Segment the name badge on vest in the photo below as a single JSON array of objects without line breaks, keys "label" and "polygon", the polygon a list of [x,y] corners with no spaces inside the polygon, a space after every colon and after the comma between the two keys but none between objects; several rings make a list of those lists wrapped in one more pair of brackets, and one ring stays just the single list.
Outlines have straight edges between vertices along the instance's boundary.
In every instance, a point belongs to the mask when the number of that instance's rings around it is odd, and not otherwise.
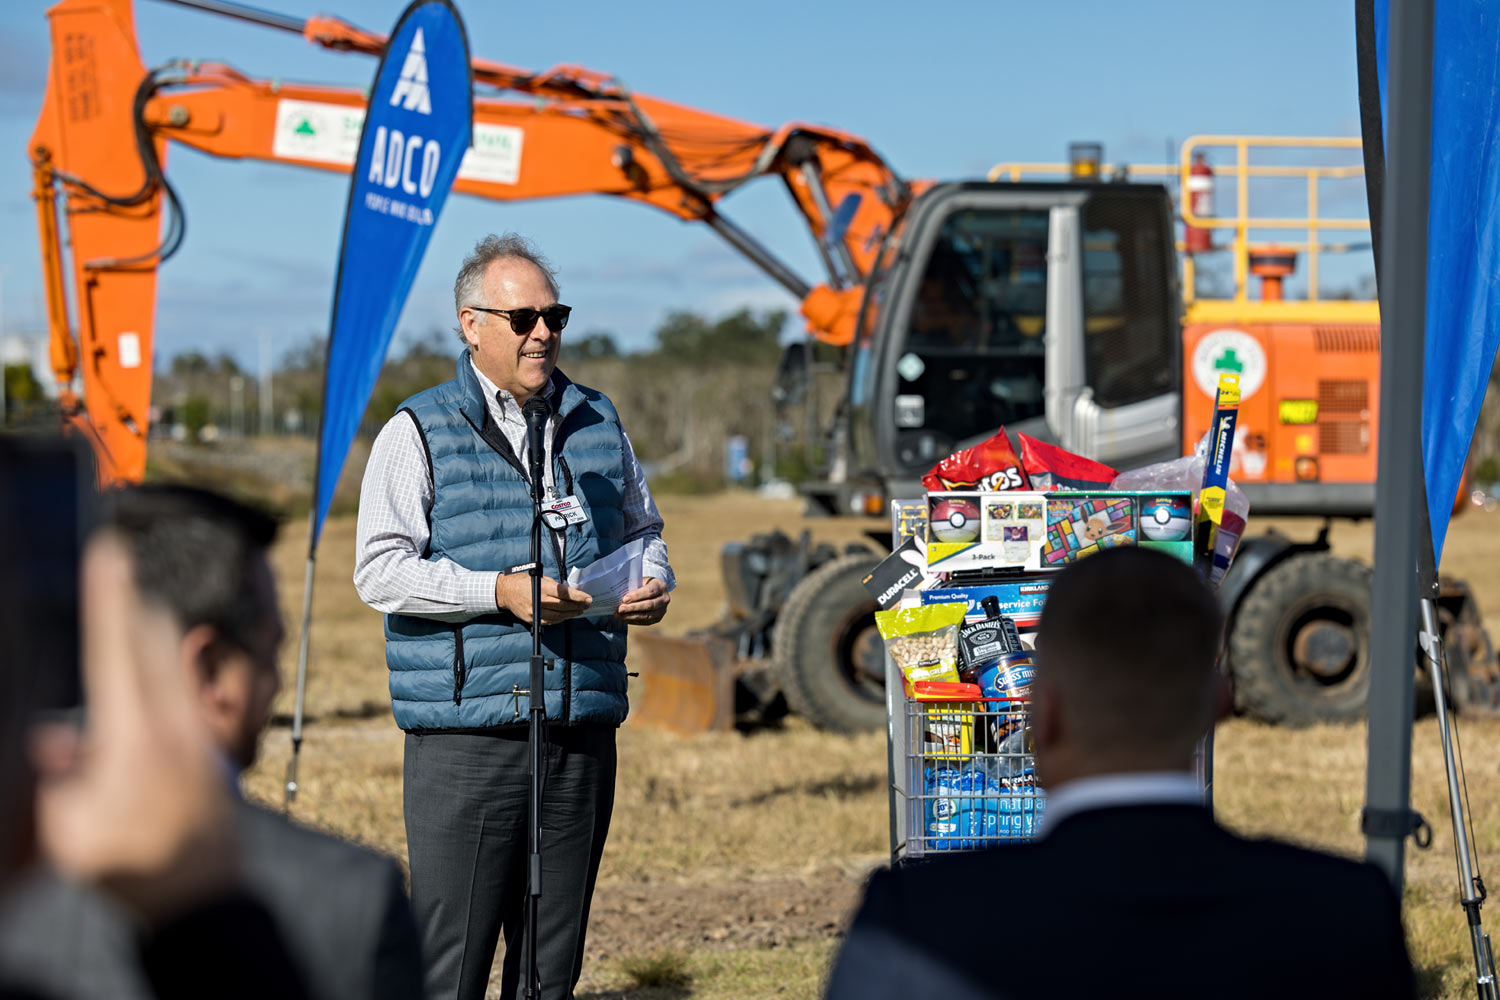
[{"label": "name badge on vest", "polygon": [[542,506],[543,518],[546,524],[555,530],[562,530],[565,526],[587,523],[588,517],[575,494],[543,502]]}]

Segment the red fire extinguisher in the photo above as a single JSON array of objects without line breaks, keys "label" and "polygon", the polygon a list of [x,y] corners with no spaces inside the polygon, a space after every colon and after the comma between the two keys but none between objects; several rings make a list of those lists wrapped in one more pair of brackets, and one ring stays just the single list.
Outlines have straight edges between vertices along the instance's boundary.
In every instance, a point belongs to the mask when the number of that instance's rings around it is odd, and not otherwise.
[{"label": "red fire extinguisher", "polygon": [[[1185,198],[1192,216],[1199,218],[1213,217],[1214,186],[1213,171],[1206,162],[1205,154],[1198,152],[1193,155],[1185,184]],[[1212,229],[1184,223],[1184,245],[1187,253],[1199,253],[1213,250]]]}]

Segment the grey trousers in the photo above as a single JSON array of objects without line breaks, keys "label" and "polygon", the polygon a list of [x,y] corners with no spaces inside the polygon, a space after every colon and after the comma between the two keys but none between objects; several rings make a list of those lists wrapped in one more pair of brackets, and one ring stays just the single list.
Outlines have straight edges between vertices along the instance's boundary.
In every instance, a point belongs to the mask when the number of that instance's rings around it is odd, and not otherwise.
[{"label": "grey trousers", "polygon": [[[429,1000],[483,1000],[499,937],[503,931],[506,944],[502,977],[503,998],[524,997],[527,949],[524,937],[528,842],[528,745],[525,725],[471,733],[406,734],[403,798],[413,905],[422,940]],[[580,975],[590,903],[613,806],[616,771],[615,728],[604,726],[550,726],[544,752],[542,870],[538,949],[542,1000],[569,1000]]]}]

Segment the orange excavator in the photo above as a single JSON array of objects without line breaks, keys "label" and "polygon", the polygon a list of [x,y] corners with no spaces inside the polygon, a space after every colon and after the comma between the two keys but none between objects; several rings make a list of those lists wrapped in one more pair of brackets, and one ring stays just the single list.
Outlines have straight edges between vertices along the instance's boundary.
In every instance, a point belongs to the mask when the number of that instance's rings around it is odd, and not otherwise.
[{"label": "orange excavator", "polygon": [[[225,63],[175,61],[148,71],[139,58],[131,0],[65,0],[49,11],[52,58],[42,110],[30,143],[46,288],[52,364],[68,421],[93,442],[104,482],[136,481],[144,474],[157,270],[181,245],[184,213],[163,168],[170,141],[227,159],[252,158],[346,173],[354,160],[366,98],[360,90],[253,80]],[[861,138],[824,127],[792,122],[772,130],[632,92],[606,74],[571,65],[535,72],[485,60],[474,60],[473,84],[527,98],[475,97],[473,147],[455,183],[456,192],[501,201],[583,194],[614,194],[711,227],[797,297],[815,334],[834,343],[849,343],[858,296],[850,292],[868,272],[883,238],[915,194]],[[813,287],[715,208],[720,198],[762,175],[780,177],[819,245],[829,268],[829,282]],[[294,19],[219,0],[193,0],[184,4],[293,32],[324,48],[380,55],[385,38],[331,17]],[[76,340],[68,312],[59,202],[65,215],[78,315]],[[81,374],[82,397],[72,386]]]},{"label": "orange excavator", "polygon": [[[590,193],[624,197],[708,226],[797,298],[811,336],[842,348],[843,397],[823,442],[824,476],[803,488],[810,514],[884,514],[889,500],[921,495],[920,477],[937,460],[1006,426],[1124,469],[1180,456],[1197,440],[1216,370],[1240,370],[1261,384],[1247,397],[1238,471],[1257,515],[1370,516],[1379,400],[1375,306],[1270,301],[1295,261],[1295,247],[1253,245],[1247,141],[1236,137],[1237,167],[1208,169],[1190,140],[1179,164],[1158,171],[1193,193],[1210,174],[1239,171],[1239,209],[1226,220],[1196,196],[1178,212],[1168,188],[1085,156],[1043,181],[1022,175],[1059,171],[1033,164],[997,167],[988,182],[905,181],[859,136],[796,122],[772,130],[632,92],[608,75],[569,65],[539,73],[476,59],[473,141],[454,190],[501,201]],[[147,70],[136,46],[131,0],[64,0],[49,11],[53,52],[42,111],[31,144],[53,357],[67,421],[93,442],[105,482],[135,481],[144,473],[156,270],[182,244],[183,213],[163,167],[170,140],[220,157],[263,159],[346,173],[354,161],[366,99],[359,90],[257,81],[222,63],[175,62]],[[888,531],[869,531],[870,544],[842,549],[776,533],[725,546],[721,559],[728,610],[716,626],[690,638],[633,640],[631,660],[646,688],[632,717],[689,732],[795,710],[823,728],[851,731],[885,724],[887,668],[862,580],[890,547]],[[1230,665],[1248,712],[1290,722],[1360,717],[1368,681],[1368,569],[1330,554],[1325,532],[1311,543],[1269,534],[1247,540],[1220,591],[1230,626]],[[816,242],[827,280],[806,280],[722,213],[723,196],[762,176],[779,176]],[[1470,592],[1448,581],[1443,622],[1460,707],[1500,707],[1493,652]],[[324,47],[379,55],[384,39],[334,18],[291,19],[225,0],[168,0],[290,32]],[[1233,228],[1234,292],[1223,302],[1196,297],[1193,270],[1210,227]],[[810,351],[790,344],[775,386],[782,406],[808,395]],[[77,324],[70,323],[59,206],[66,222]],[[1316,268],[1319,225],[1311,205],[1302,249]],[[1259,301],[1247,292],[1251,273],[1267,278]]]}]

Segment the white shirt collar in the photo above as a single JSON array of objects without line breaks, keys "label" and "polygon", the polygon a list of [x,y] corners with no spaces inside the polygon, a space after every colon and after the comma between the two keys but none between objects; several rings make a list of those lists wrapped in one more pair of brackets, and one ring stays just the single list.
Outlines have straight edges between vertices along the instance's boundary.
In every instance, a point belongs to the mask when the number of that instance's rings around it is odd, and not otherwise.
[{"label": "white shirt collar", "polygon": [[1086,811],[1119,806],[1178,804],[1204,805],[1204,793],[1195,774],[1173,771],[1131,772],[1086,777],[1067,782],[1048,792],[1040,836],[1045,836],[1066,818]]},{"label": "white shirt collar", "polygon": [[[471,367],[478,379],[488,408],[497,425],[503,424],[504,408],[506,402],[514,406],[514,396],[509,391],[499,388],[476,364],[471,352],[469,358]],[[550,400],[553,393],[553,381],[549,378],[538,394],[541,398]]]}]

